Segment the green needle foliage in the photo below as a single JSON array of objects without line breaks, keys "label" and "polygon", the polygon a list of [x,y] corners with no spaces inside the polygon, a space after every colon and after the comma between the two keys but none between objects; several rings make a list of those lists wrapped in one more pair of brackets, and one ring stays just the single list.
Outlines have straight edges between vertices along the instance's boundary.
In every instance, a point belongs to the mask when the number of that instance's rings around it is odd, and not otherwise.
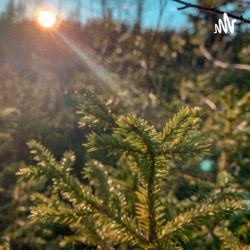
[{"label": "green needle foliage", "polygon": [[[155,127],[134,115],[122,116],[116,118],[99,98],[88,90],[83,89],[81,93],[80,113],[85,115],[82,121],[90,125],[89,121],[96,121],[95,125],[110,129],[106,132],[91,132],[88,136],[88,141],[85,145],[90,152],[100,150],[108,150],[111,157],[116,156],[117,166],[107,166],[95,160],[91,160],[84,166],[81,180],[73,174],[74,156],[73,152],[66,152],[61,160],[57,161],[53,155],[39,142],[32,141],[28,143],[37,165],[20,169],[18,173],[21,179],[34,180],[39,183],[51,180],[52,184],[44,194],[34,194],[35,203],[31,210],[30,219],[34,222],[53,222],[68,225],[73,232],[73,236],[66,236],[61,242],[62,246],[72,243],[79,242],[102,249],[113,249],[118,245],[123,249],[182,249],[183,244],[193,238],[195,234],[205,227],[209,226],[211,221],[216,225],[238,213],[242,213],[247,208],[247,204],[234,192],[230,192],[230,188],[213,190],[187,209],[170,219],[166,213],[169,203],[166,198],[172,190],[164,190],[162,183],[167,183],[170,178],[170,162],[175,160],[184,161],[189,157],[203,157],[209,153],[209,145],[205,143],[199,129],[198,108],[183,107],[172,119],[168,121],[161,131],[157,131]],[[230,230],[217,230],[218,237],[225,242],[226,247],[237,243],[232,241]]]}]

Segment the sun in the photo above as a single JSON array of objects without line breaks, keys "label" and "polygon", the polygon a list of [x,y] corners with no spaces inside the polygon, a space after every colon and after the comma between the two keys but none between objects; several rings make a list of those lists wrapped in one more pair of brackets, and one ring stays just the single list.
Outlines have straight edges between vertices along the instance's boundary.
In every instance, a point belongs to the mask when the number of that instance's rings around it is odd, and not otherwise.
[{"label": "sun", "polygon": [[38,23],[45,28],[51,28],[55,25],[57,20],[56,16],[53,12],[45,10],[41,10],[38,14]]}]

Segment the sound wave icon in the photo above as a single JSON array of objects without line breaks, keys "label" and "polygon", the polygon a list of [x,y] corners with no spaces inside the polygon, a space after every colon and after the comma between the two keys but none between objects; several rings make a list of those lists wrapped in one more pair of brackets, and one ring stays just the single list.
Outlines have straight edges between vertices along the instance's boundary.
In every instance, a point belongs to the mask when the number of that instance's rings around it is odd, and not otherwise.
[{"label": "sound wave icon", "polygon": [[218,20],[218,24],[215,24],[215,32],[214,32],[215,34],[223,32],[222,31],[222,28],[225,33],[229,32],[228,31],[228,28],[231,33],[234,33],[234,24],[236,23],[236,19],[233,19],[231,23],[230,22],[229,18],[227,14],[228,13],[224,13],[223,15],[224,23],[222,19],[220,19]]}]

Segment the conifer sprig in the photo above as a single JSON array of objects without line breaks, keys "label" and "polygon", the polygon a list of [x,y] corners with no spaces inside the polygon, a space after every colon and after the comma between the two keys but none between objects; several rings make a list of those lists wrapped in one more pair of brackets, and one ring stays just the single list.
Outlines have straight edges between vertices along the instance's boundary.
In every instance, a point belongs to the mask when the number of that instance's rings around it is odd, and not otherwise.
[{"label": "conifer sprig", "polygon": [[[82,174],[89,184],[83,184],[72,172],[72,167],[74,163],[74,155],[70,152],[65,153],[61,161],[56,161],[55,157],[44,147],[40,143],[32,141],[28,144],[37,162],[37,166],[31,166],[20,170],[18,174],[23,178],[28,179],[45,180],[49,177],[52,181],[52,191],[45,202],[41,205],[38,198],[36,206],[31,208],[32,212],[30,218],[34,221],[46,222],[51,221],[68,225],[74,230],[76,235],[71,237],[65,237],[62,244],[79,241],[97,246],[101,249],[111,249],[118,244],[143,249],[182,249],[181,245],[191,239],[197,230],[208,226],[211,220],[215,223],[229,218],[234,214],[246,210],[248,202],[241,199],[241,191],[234,194],[234,190],[227,181],[222,181],[214,186],[209,185],[209,192],[195,204],[182,208],[173,219],[166,215],[169,203],[163,196],[169,196],[169,190],[162,190],[164,182],[168,182],[169,176],[170,161],[177,158],[182,160],[190,156],[205,156],[209,150],[209,145],[205,143],[199,132],[198,108],[183,107],[180,112],[175,115],[173,119],[168,121],[163,130],[159,132],[145,121],[134,115],[122,116],[118,119],[112,114],[101,100],[88,90],[83,90],[81,109],[88,121],[95,119],[101,127],[110,129],[108,134],[93,131],[88,137],[88,141],[85,145],[90,152],[98,150],[108,150],[111,155],[120,156],[121,162],[125,162],[131,167],[127,173],[128,179],[136,184],[132,188],[118,175],[115,168],[108,167],[97,161],[92,160],[85,164]],[[220,231],[218,235],[222,240],[230,234],[226,231]],[[54,202],[56,194],[58,201]],[[40,202],[45,199],[40,197]]]},{"label": "conifer sprig", "polygon": [[[51,220],[52,216],[55,216],[53,220],[55,222],[60,221],[60,223],[72,223],[76,220],[84,224],[84,215],[88,214],[98,226],[105,227],[105,230],[111,235],[115,235],[115,239],[121,242],[125,239],[129,242],[133,242],[133,244],[141,244],[143,245],[146,239],[140,232],[136,230],[136,225],[133,219],[126,215],[124,208],[120,207],[121,212],[117,214],[119,207],[116,203],[115,210],[109,203],[108,207],[99,197],[92,193],[90,187],[82,185],[77,178],[65,171],[65,167],[59,165],[59,164],[48,150],[39,143],[34,141],[32,141],[28,144],[33,154],[37,153],[34,158],[39,161],[37,167],[42,166],[49,169],[49,171],[34,171],[35,167],[31,166],[27,168],[21,169],[18,173],[18,175],[25,176],[25,178],[40,179],[40,175],[46,175],[47,173],[54,174],[50,177],[53,179],[53,187],[56,192],[60,192],[61,197],[63,197],[64,202],[71,204],[76,210],[74,217],[75,218],[69,219],[65,213],[69,214],[67,209],[59,209],[56,207],[49,207],[37,205],[38,206],[32,208],[32,213],[30,217],[34,222],[38,220],[44,222]],[[83,213],[78,218],[79,212],[83,209]],[[55,163],[54,165],[50,165],[51,162]],[[113,200],[120,201],[118,198]],[[49,216],[45,216],[47,212]],[[66,162],[62,160],[59,162]]]},{"label": "conifer sprig", "polygon": [[96,127],[111,128],[116,125],[115,124],[115,118],[113,114],[111,114],[110,110],[107,106],[96,94],[92,93],[89,89],[82,87],[82,88],[78,90],[77,94],[79,101],[79,110],[77,113],[83,116],[79,122],[80,126],[86,126],[86,125],[92,128],[92,129]]},{"label": "conifer sprig", "polygon": [[[215,204],[207,203],[209,204],[203,204],[196,208],[182,214],[176,217],[173,221],[169,221],[163,228],[160,234],[160,239],[168,238],[177,237],[175,240],[187,242],[189,239],[189,235],[196,230],[209,223],[209,216],[210,220],[214,218],[221,219],[222,217],[227,218],[234,213],[244,210],[246,203],[243,201],[231,201],[225,200]],[[178,230],[181,233],[177,233]]]}]

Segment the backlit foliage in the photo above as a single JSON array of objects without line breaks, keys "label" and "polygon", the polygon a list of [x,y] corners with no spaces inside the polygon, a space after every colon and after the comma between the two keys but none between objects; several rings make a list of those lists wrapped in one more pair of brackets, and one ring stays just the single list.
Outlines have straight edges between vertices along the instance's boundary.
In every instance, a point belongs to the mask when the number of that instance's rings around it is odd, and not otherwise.
[{"label": "backlit foliage", "polygon": [[40,142],[30,141],[28,145],[37,163],[36,165],[23,168],[18,173],[22,179],[35,180],[40,183],[50,180],[52,184],[44,194],[34,194],[35,202],[31,210],[30,219],[34,222],[52,222],[68,225],[74,234],[70,236],[65,236],[61,242],[61,246],[77,242],[99,247],[97,249],[113,249],[117,245],[134,249],[182,249],[183,245],[198,236],[199,231],[205,235],[210,231],[211,223],[213,224],[213,230],[222,242],[226,249],[230,246],[245,246],[239,241],[232,242],[231,232],[226,228],[227,220],[238,214],[246,213],[248,204],[242,197],[243,191],[230,186],[231,181],[225,175],[220,177],[226,181],[214,184],[202,183],[207,186],[209,191],[195,202],[191,203],[173,216],[169,216],[167,212],[170,205],[178,211],[178,204],[172,201],[171,194],[172,190],[164,189],[164,185],[171,179],[171,168],[173,161],[184,161],[188,158],[203,157],[209,153],[209,148],[200,132],[199,108],[183,107],[173,118],[168,121],[161,131],[135,115],[127,115],[116,117],[97,96],[88,90],[82,89],[80,93],[80,112],[84,117],[84,124],[94,120],[103,128],[109,128],[101,132],[91,132],[88,136],[88,141],[85,145],[89,152],[100,150],[108,150],[109,157],[115,157],[117,163],[113,166],[107,166],[96,160],[91,160],[83,167],[82,178],[76,177],[71,170],[74,165],[74,154],[67,151],[59,162]]}]

